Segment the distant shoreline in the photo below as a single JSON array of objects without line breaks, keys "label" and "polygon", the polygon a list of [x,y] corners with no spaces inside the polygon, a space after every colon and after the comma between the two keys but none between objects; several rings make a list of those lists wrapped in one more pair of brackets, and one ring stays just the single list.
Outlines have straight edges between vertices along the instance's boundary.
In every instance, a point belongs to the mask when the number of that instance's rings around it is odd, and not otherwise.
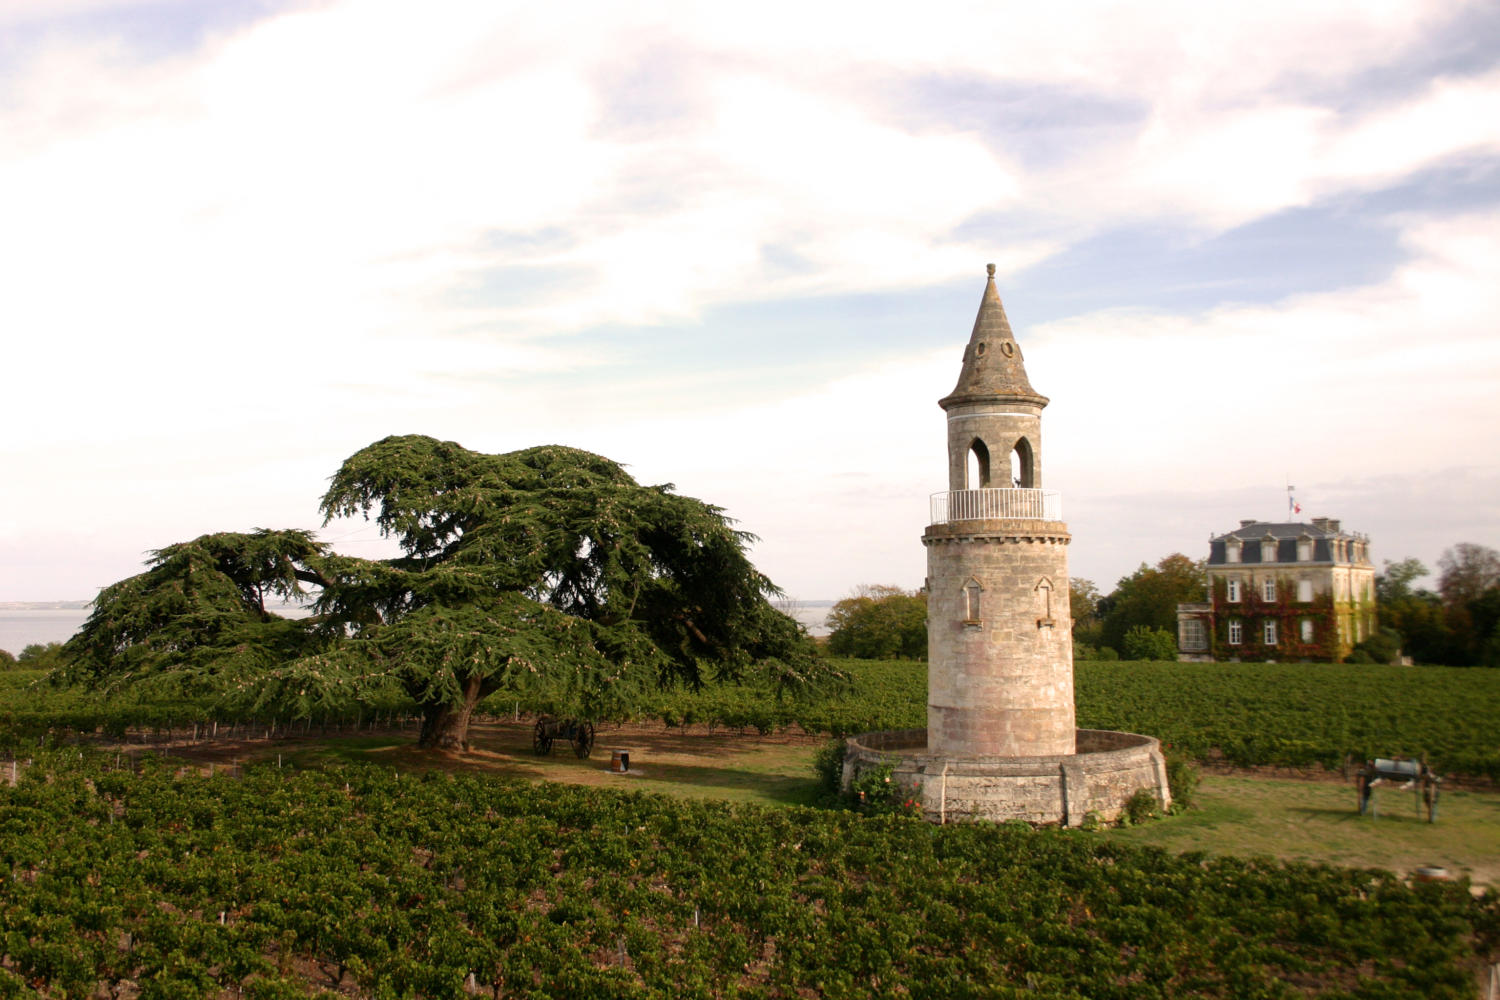
[{"label": "distant shoreline", "polygon": [[0,610],[7,611],[57,610],[81,610],[89,608],[93,602],[87,600],[77,601],[51,601],[29,602],[0,602]]}]

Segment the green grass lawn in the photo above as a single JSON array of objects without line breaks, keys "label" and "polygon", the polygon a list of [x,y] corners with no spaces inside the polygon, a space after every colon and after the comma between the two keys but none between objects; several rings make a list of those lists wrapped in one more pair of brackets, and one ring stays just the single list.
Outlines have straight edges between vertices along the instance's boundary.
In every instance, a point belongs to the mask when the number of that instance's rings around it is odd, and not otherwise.
[{"label": "green grass lawn", "polygon": [[1098,835],[1130,843],[1155,845],[1176,853],[1198,850],[1218,855],[1267,855],[1283,859],[1325,863],[1354,867],[1379,867],[1405,874],[1422,865],[1445,866],[1453,876],[1468,875],[1475,884],[1500,889],[1500,792],[1443,791],[1436,822],[1429,824],[1413,810],[1411,794],[1383,788],[1376,789],[1377,816],[1359,816],[1354,785],[1335,781],[1308,781],[1206,774],[1192,809],[1164,819],[1102,832]]}]

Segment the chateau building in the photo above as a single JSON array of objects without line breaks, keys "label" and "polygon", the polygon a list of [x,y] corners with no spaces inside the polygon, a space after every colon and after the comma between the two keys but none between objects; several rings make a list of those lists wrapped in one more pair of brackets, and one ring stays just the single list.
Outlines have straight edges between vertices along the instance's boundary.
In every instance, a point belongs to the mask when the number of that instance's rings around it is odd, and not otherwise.
[{"label": "chateau building", "polygon": [[1309,523],[1242,520],[1239,528],[1210,540],[1207,602],[1178,605],[1178,659],[1194,661],[1229,660],[1341,661],[1375,629],[1375,573],[1366,536],[1343,531],[1337,519],[1315,518]]}]

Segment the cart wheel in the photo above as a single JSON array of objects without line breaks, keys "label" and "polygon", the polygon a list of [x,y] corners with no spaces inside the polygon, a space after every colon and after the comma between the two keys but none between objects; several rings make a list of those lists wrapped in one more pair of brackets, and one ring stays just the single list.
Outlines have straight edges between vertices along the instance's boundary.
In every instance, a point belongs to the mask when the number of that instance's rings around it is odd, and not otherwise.
[{"label": "cart wheel", "polygon": [[552,747],[553,739],[548,733],[549,718],[544,717],[537,720],[534,728],[533,747],[534,753],[539,756],[546,756],[550,754]]},{"label": "cart wheel", "polygon": [[585,721],[579,721],[576,726],[573,738],[573,745],[576,756],[581,759],[590,756],[595,739],[594,728],[591,722]]}]

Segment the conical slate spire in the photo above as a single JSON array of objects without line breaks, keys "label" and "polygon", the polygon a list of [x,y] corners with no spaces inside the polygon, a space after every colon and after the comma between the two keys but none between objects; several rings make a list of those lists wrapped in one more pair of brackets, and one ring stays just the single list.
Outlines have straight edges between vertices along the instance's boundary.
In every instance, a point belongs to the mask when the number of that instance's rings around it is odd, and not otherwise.
[{"label": "conical slate spire", "polygon": [[1049,400],[1036,392],[1029,382],[1019,346],[1015,340],[994,281],[995,264],[989,264],[987,283],[970,340],[964,352],[962,371],[955,389],[938,404],[945,409],[961,403],[992,401],[1030,402],[1044,407]]}]

